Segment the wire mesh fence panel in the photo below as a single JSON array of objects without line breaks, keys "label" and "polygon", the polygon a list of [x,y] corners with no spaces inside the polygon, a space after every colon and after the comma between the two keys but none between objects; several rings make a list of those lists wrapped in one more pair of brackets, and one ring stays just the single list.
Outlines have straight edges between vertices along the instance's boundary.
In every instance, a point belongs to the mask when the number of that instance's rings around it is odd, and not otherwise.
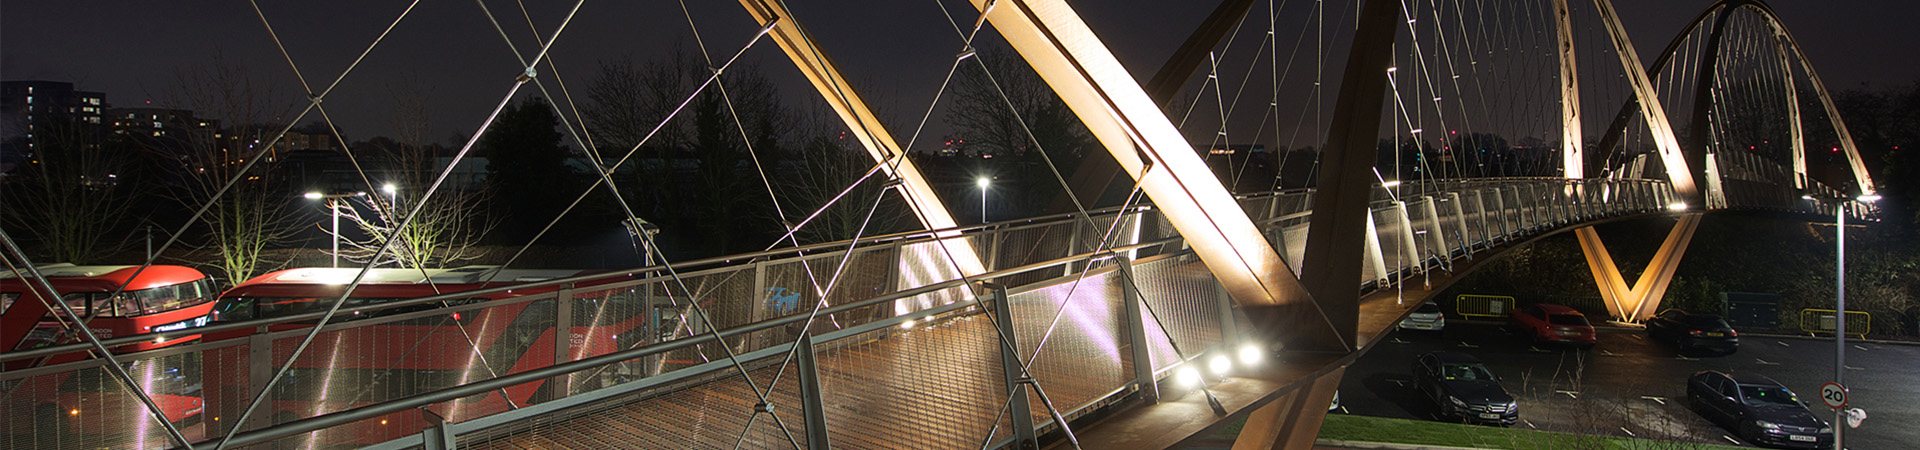
[{"label": "wire mesh fence panel", "polygon": [[[1186,255],[1151,260],[1134,266],[1140,297],[1146,307],[1141,312],[1150,348],[1150,356],[1155,371],[1164,370],[1180,362],[1181,355],[1190,358],[1221,341],[1220,318],[1217,283],[1196,256]],[[1179,352],[1175,353],[1176,342]]]},{"label": "wire mesh fence panel", "polygon": [[1509,186],[1498,190],[1501,197],[1500,205],[1503,209],[1501,214],[1505,222],[1505,230],[1511,237],[1527,227],[1526,215],[1520,191],[1522,187],[1516,186]]},{"label": "wire mesh fence panel", "polygon": [[[712,329],[725,329],[755,322],[763,318],[757,317],[760,312],[755,278],[751,272],[743,271],[724,272],[685,277],[680,278],[685,287],[670,285],[669,291],[679,293],[690,293],[693,301],[679,305],[685,312],[685,320],[699,324],[701,332]],[[699,362],[725,359],[730,351],[737,354],[749,351],[755,344],[751,336],[728,337],[724,347],[717,344],[701,345]]]},{"label": "wire mesh fence panel", "polygon": [[1311,199],[1312,192],[1308,191],[1295,191],[1281,194],[1276,197],[1275,202],[1275,206],[1270,217],[1276,218],[1309,211],[1311,208]]},{"label": "wire mesh fence panel", "polygon": [[[1072,245],[1073,225],[1069,223],[1053,223],[1039,226],[1010,229],[1001,233],[1000,242],[996,247],[994,268],[1011,268],[1068,256],[1068,251]],[[1009,286],[1019,286],[1029,284],[1061,275],[1062,271],[1036,271],[1002,278],[1002,282]]]},{"label": "wire mesh fence panel", "polygon": [[[269,400],[253,413],[249,423],[277,424],[396,399],[554,364],[556,302],[550,298],[447,313],[434,311],[370,319],[346,328],[320,332],[269,392]],[[544,382],[534,382],[476,395],[422,409],[399,412],[307,434],[276,444],[298,448],[317,448],[333,445],[368,445],[419,432],[434,421],[427,414],[457,421],[485,416],[535,402]],[[273,340],[274,367],[287,360],[305,336],[305,329],[284,333]]]},{"label": "wire mesh fence panel", "polygon": [[1262,195],[1260,196],[1250,196],[1237,199],[1237,202],[1242,210],[1246,213],[1248,217],[1258,220],[1270,216],[1273,203],[1270,196]]},{"label": "wire mesh fence panel", "polygon": [[[0,440],[6,448],[65,449],[120,448],[135,449],[171,448],[178,445],[139,397],[103,365],[93,364],[88,368],[0,380],[5,434]],[[166,421],[176,425],[190,441],[205,437],[205,417],[199,381],[203,355],[195,351],[165,356],[140,358],[121,357],[122,366],[133,379],[136,387],[149,396],[164,414]]]},{"label": "wire mesh fence panel", "polygon": [[1416,266],[1423,266],[1428,259],[1437,257],[1444,258],[1447,252],[1445,248],[1433,245],[1434,238],[1441,236],[1441,231],[1437,226],[1438,218],[1428,216],[1427,211],[1430,203],[1434,201],[1431,197],[1415,197],[1405,205],[1408,222],[1404,225],[1412,229],[1413,241],[1417,250],[1415,254],[1409,256]]},{"label": "wire mesh fence panel", "polygon": [[[1382,260],[1385,269],[1391,273],[1417,265],[1417,255],[1408,252],[1403,233],[1409,232],[1403,228],[1408,226],[1394,208],[1386,208],[1371,211],[1375,219],[1376,233],[1380,245]],[[1385,273],[1380,277],[1387,277]]]},{"label": "wire mesh fence panel", "polygon": [[[572,329],[568,337],[569,360],[577,360],[638,347],[649,342],[647,327],[654,313],[643,287],[631,286],[575,293],[565,301],[572,309]],[[588,391],[640,378],[646,374],[644,366],[640,361],[630,361],[589,372],[570,374],[567,378],[566,393],[571,394]]]},{"label": "wire mesh fence panel", "polygon": [[[964,240],[951,240],[905,244],[898,246],[898,257],[891,269],[899,275],[891,291],[911,289],[958,279],[962,273],[954,264],[948,245],[965,244]],[[953,287],[906,298],[895,301],[893,315],[900,315],[957,302],[965,299],[969,293],[965,287]],[[859,297],[847,296],[846,300],[851,301],[872,297]],[[881,270],[875,270],[870,273],[888,273]]]},{"label": "wire mesh fence panel", "polygon": [[835,448],[857,449],[878,448],[978,448],[993,437],[995,420],[1008,398],[1000,355],[1000,342],[991,320],[986,315],[971,315],[919,326],[900,333],[875,332],[822,344],[816,352],[830,440]]},{"label": "wire mesh fence panel", "polygon": [[1465,227],[1458,229],[1472,245],[1485,246],[1490,244],[1491,232],[1488,228],[1487,214],[1483,207],[1480,189],[1469,189],[1461,192],[1459,198],[1460,220]]},{"label": "wire mesh fence panel", "polygon": [[[1128,341],[1124,333],[1121,277],[1114,271],[1108,270],[1078,279],[1066,278],[1052,285],[1011,295],[1008,299],[1014,321],[1014,336],[1030,375],[1047,391],[1053,406],[1063,413],[1072,412],[1122,387],[1129,381],[1130,367],[1121,344]],[[1031,398],[1035,422],[1048,419],[1047,406],[1036,395]]]}]

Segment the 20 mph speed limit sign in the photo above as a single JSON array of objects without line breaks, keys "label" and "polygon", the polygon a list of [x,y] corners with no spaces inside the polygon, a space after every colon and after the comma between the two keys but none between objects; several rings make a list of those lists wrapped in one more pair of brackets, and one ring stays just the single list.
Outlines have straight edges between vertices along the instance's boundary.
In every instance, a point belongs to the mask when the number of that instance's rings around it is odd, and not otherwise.
[{"label": "20 mph speed limit sign", "polygon": [[1838,409],[1845,407],[1848,401],[1846,389],[1837,383],[1829,382],[1822,385],[1821,390],[1821,397],[1824,403],[1831,408]]}]

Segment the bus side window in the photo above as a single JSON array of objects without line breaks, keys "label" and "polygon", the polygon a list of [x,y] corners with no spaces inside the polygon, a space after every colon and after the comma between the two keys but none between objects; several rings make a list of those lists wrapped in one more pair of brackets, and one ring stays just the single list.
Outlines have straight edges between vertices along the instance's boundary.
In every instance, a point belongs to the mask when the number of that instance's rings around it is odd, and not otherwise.
[{"label": "bus side window", "polygon": [[223,321],[249,320],[255,317],[255,299],[251,297],[239,297],[217,303],[214,312],[218,320]]}]

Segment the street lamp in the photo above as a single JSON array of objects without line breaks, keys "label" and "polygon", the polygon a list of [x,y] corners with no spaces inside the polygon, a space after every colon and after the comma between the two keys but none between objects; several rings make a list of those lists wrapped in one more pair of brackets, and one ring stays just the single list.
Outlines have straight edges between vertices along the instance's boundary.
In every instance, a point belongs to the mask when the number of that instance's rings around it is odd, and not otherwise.
[{"label": "street lamp", "polygon": [[[1836,350],[1833,383],[1845,389],[1843,381],[1845,368],[1846,298],[1845,282],[1846,278],[1845,263],[1845,220],[1849,199],[1842,197],[1832,197],[1835,207],[1836,229],[1836,299],[1835,318]],[[1834,449],[1844,449],[1843,438],[1845,411],[1840,408],[1835,408],[1835,419],[1831,426],[1835,437]],[[1871,203],[1881,199],[1880,195],[1868,193],[1853,199],[1863,203]],[[1819,201],[1815,197],[1803,194],[1802,199]]]},{"label": "street lamp", "polygon": [[976,184],[981,191],[982,222],[983,224],[987,222],[987,191],[991,183],[990,178],[984,176],[976,178]]},{"label": "street lamp", "polygon": [[397,212],[397,186],[393,183],[386,183],[381,186],[381,191],[389,195],[390,199],[390,207],[395,209]]},{"label": "street lamp", "polygon": [[331,267],[338,268],[338,259],[340,238],[339,229],[339,211],[337,205],[337,199],[351,197],[364,196],[366,192],[358,192],[339,194],[325,194],[316,191],[306,193],[302,196],[309,200],[327,200],[327,205],[332,214],[330,235],[332,235],[332,260]]}]

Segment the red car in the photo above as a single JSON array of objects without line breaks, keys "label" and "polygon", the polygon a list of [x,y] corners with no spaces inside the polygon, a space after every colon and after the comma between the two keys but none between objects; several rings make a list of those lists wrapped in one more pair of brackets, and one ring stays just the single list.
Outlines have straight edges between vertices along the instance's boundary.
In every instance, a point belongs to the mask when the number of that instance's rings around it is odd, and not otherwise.
[{"label": "red car", "polygon": [[1536,342],[1548,342],[1578,345],[1584,348],[1593,347],[1597,341],[1596,331],[1583,314],[1572,308],[1563,305],[1551,304],[1538,304],[1511,312],[1511,325],[1516,332],[1530,337]]}]

